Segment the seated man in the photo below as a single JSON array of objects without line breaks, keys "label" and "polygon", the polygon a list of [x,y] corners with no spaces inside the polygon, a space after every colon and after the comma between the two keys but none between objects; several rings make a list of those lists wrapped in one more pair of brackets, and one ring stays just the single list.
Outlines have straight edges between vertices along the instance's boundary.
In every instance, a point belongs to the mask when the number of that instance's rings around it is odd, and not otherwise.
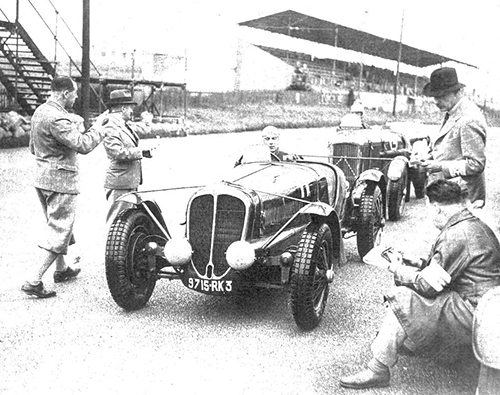
[{"label": "seated man", "polygon": [[[292,154],[287,154],[286,152],[279,150],[279,143],[280,135],[279,131],[276,127],[272,126],[268,126],[263,129],[262,134],[263,143],[269,148],[271,161],[293,161],[301,158],[299,156]],[[243,163],[245,154],[243,155],[235,162],[235,167]]]},{"label": "seated man", "polygon": [[429,213],[435,226],[441,231],[437,238],[427,259],[418,261],[405,259],[399,254],[395,254],[388,268],[394,275],[396,287],[385,297],[388,305],[386,316],[371,347],[373,356],[365,369],[358,373],[341,379],[340,386],[358,389],[389,386],[390,382],[390,369],[397,361],[399,351],[409,350],[416,354],[433,355],[438,357],[449,356],[466,346],[472,347],[472,328],[474,311],[481,296],[490,289],[500,284],[500,244],[492,230],[467,209],[467,198],[459,185],[449,180],[439,180],[426,187]]}]

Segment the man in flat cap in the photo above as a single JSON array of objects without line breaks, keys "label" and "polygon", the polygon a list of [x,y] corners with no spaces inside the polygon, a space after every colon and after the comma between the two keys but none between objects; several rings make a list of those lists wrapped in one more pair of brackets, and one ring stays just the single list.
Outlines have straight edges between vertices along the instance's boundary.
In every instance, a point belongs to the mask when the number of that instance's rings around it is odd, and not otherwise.
[{"label": "man in flat cap", "polygon": [[109,161],[109,166],[106,172],[104,188],[109,206],[106,223],[108,229],[118,214],[129,206],[126,202],[118,200],[123,195],[135,191],[142,182],[142,171],[141,162],[142,158],[152,158],[151,150],[144,150],[139,147],[139,137],[131,122],[133,118],[133,109],[136,104],[132,99],[131,93],[127,90],[119,89],[111,92],[107,106],[110,112],[104,123],[106,134],[104,145]]},{"label": "man in flat cap", "polygon": [[486,193],[484,172],[486,161],[485,151],[486,139],[486,121],[478,107],[470,100],[464,96],[463,89],[465,85],[459,82],[455,68],[445,67],[433,71],[429,83],[424,87],[423,94],[427,96],[433,97],[438,108],[446,114],[438,134],[432,141],[432,158],[422,163],[429,173],[429,184],[437,179],[443,178],[456,180],[463,189],[468,191],[469,199],[477,209],[484,206]]}]

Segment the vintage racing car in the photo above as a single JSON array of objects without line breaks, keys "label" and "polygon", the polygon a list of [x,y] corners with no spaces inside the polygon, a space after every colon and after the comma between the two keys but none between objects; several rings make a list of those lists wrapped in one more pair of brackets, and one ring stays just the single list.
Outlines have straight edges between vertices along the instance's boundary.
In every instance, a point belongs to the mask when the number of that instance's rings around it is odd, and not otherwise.
[{"label": "vintage racing car", "polygon": [[384,208],[387,214],[387,218],[392,221],[400,220],[404,212],[405,202],[409,201],[410,195],[410,182],[414,183],[416,197],[423,197],[426,176],[425,172],[420,171],[414,164],[412,149],[416,141],[423,141],[427,143],[426,136],[416,134],[412,137],[408,134],[381,127],[365,128],[353,123],[352,127],[345,125],[337,129],[331,138],[329,144],[330,162],[340,167],[344,172],[352,188],[361,183],[374,182],[379,187]]},{"label": "vintage racing car", "polygon": [[369,180],[351,191],[343,173],[337,166],[329,163],[300,160],[293,162],[270,161],[268,148],[264,146],[265,157],[248,155],[248,159],[233,169],[224,181],[202,187],[194,192],[187,204],[185,238],[172,238],[156,201],[143,199],[144,192],[131,193],[123,198],[135,206],[122,212],[112,224],[107,237],[105,263],[107,281],[111,295],[117,304],[127,310],[140,309],[147,303],[159,278],[180,279],[187,288],[210,295],[228,295],[244,291],[252,287],[285,288],[290,289],[293,318],[301,329],[310,330],[317,326],[322,318],[336,267],[345,260],[343,240],[348,234],[359,233],[360,251],[366,252],[379,242],[384,220],[380,187]]}]

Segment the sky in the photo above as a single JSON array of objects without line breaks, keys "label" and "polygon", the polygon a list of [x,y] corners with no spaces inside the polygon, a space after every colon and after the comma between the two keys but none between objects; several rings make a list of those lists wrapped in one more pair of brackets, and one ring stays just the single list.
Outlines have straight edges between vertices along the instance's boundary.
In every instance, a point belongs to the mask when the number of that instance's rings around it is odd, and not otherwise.
[{"label": "sky", "polygon": [[[127,0],[89,0],[91,9],[91,43],[96,46],[115,45],[126,50],[141,49],[162,52],[181,52],[186,45],[205,40],[217,45],[218,38],[238,23],[289,9],[395,40],[399,40],[402,26],[402,43],[478,66],[491,84],[500,86],[500,52],[498,48],[500,40],[500,0],[477,0],[472,3],[453,0],[360,0],[341,1],[327,0],[255,0],[248,2],[221,0],[186,0],[180,1],[144,0],[140,2]],[[60,10],[61,14],[76,35],[81,35],[82,2],[63,0],[50,0]],[[21,0],[21,20],[32,11],[27,0]],[[42,8],[48,0],[37,0],[37,7]],[[1,9],[6,8],[5,1],[10,1],[12,8],[16,0],[4,0]],[[48,13],[48,20],[54,22],[54,14]]]}]

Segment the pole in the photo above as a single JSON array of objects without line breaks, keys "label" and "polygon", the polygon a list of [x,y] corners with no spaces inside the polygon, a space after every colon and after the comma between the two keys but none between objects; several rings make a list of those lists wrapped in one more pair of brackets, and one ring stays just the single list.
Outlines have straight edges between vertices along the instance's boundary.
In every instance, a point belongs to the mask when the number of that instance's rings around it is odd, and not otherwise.
[{"label": "pole", "polygon": [[18,104],[18,86],[19,68],[20,70],[19,63],[20,60],[19,55],[19,27],[18,29],[19,23],[19,0],[17,0],[16,3],[16,15],[15,19],[16,41],[16,63],[15,84],[15,95],[14,99],[16,100],[16,104]]},{"label": "pole", "polygon": [[[364,42],[363,42],[361,51],[360,62],[359,76],[358,85],[358,98],[361,98],[362,78],[363,76],[363,64],[364,46]],[[368,11],[366,10],[365,9],[362,24],[362,29],[364,32],[367,19]]]},{"label": "pole", "polygon": [[399,81],[400,73],[399,72],[402,53],[402,39],[403,35],[404,19],[405,10],[403,8],[401,23],[399,46],[397,65],[396,74],[396,78],[394,86],[394,93],[393,108],[392,115],[394,116],[396,115],[397,93],[398,93]]},{"label": "pole", "polygon": [[84,119],[84,123],[86,130],[90,125],[90,113],[89,109],[90,97],[90,59],[89,55],[90,49],[90,36],[89,32],[90,28],[90,0],[83,0],[83,18],[82,41],[82,78],[81,82],[82,104],[82,115]]},{"label": "pole", "polygon": [[[334,31],[334,47],[337,47],[338,45],[338,27],[336,27]],[[336,70],[336,60],[334,57],[333,61],[333,65],[332,70],[335,78]]]},{"label": "pole", "polygon": [[[360,94],[361,92],[362,83],[363,71],[363,58],[361,57],[359,68],[359,72],[358,87],[358,98],[362,97],[361,96]],[[362,46],[361,56],[363,56],[364,52],[364,42]]]}]

